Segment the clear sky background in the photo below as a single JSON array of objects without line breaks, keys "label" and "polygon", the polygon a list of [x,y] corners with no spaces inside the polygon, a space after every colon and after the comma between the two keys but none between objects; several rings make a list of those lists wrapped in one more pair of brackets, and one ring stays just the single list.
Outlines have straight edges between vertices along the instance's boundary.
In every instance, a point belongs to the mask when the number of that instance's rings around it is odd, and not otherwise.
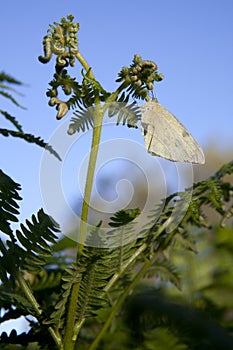
[{"label": "clear sky background", "polygon": [[[165,75],[163,82],[156,84],[155,91],[160,103],[174,113],[190,131],[204,149],[213,141],[219,149],[232,147],[233,114],[233,0],[167,0],[127,1],[123,0],[113,1],[63,0],[35,1],[24,0],[18,1],[2,1],[0,15],[1,48],[0,69],[28,84],[19,90],[26,96],[17,98],[28,110],[20,110],[1,98],[1,109],[5,109],[18,118],[25,131],[40,136],[47,141],[59,124],[55,117],[56,111],[47,104],[48,100],[45,94],[54,71],[54,61],[43,66],[36,57],[43,54],[42,40],[50,24],[71,13],[80,24],[79,39],[80,51],[92,67],[96,76],[107,91],[115,90],[117,74],[124,65],[129,66],[134,54],[138,53],[145,59],[153,60],[157,63],[159,71]],[[16,181],[22,184],[24,201],[21,211],[21,218],[28,217],[42,206],[39,179],[41,158],[43,150],[37,146],[31,145],[21,140],[0,137],[1,161],[1,168]],[[140,132],[126,128],[126,132],[132,137],[143,143]]]}]

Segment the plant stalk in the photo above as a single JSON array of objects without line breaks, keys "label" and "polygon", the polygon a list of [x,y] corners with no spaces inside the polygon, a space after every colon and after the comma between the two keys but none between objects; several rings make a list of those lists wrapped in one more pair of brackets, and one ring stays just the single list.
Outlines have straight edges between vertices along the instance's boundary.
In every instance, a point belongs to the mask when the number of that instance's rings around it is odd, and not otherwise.
[{"label": "plant stalk", "polygon": [[[88,170],[84,195],[84,198],[82,210],[80,228],[80,235],[79,240],[77,260],[79,259],[83,251],[86,234],[86,230],[88,217],[88,212],[94,175],[96,162],[97,158],[101,134],[102,122],[103,117],[101,111],[99,111],[97,106],[94,118],[94,127],[93,131],[91,151],[89,161]],[[79,282],[73,285],[71,293],[67,317],[65,334],[64,343],[64,350],[74,350],[75,340],[77,337],[79,329],[76,328],[76,333],[75,331],[75,324],[76,316],[77,302],[79,291]]]},{"label": "plant stalk", "polygon": [[[82,209],[81,218],[77,259],[78,260],[82,254],[83,249],[87,231],[88,211],[90,203],[91,195],[92,188],[94,175],[100,140],[101,137],[102,123],[104,113],[101,109],[99,96],[95,101],[95,108],[93,111],[94,126],[93,130],[92,139],[91,149],[86,180],[83,203]],[[79,283],[75,283],[72,287],[68,309],[64,341],[64,350],[73,350],[75,345],[75,341],[79,332],[79,328],[75,327],[76,314],[78,294],[79,294]],[[91,78],[95,80],[95,78],[88,64],[81,54],[77,53],[76,57],[84,68],[89,72]]]},{"label": "plant stalk", "polygon": [[154,260],[155,259],[152,259],[147,261],[141,269],[136,275],[132,281],[129,285],[124,291],[121,295],[114,307],[113,307],[111,312],[104,324],[98,335],[96,337],[90,346],[88,350],[95,350],[99,343],[102,338],[111,324],[111,323],[113,319],[116,315],[129,293],[132,289],[145,273],[149,267],[153,264]]},{"label": "plant stalk", "polygon": [[[38,315],[38,316],[42,314],[42,309],[41,311],[40,307],[31,291],[31,290],[24,279],[19,272],[16,272],[15,275],[20,286],[28,300]],[[57,346],[59,350],[63,350],[63,348],[61,344],[61,340],[60,336],[57,335],[52,327],[49,327],[48,329]]]},{"label": "plant stalk", "polygon": [[[98,96],[95,101],[94,120],[94,125],[92,139],[91,149],[86,180],[83,203],[82,209],[81,218],[77,259],[78,260],[82,254],[82,253],[87,232],[88,213],[94,176],[96,163],[99,147],[100,142],[103,118],[105,111],[107,107],[107,103],[101,110],[100,100]],[[64,342],[64,350],[73,350],[75,345],[75,341],[77,338],[80,327],[75,327],[76,312],[77,306],[77,302],[79,291],[79,283],[73,285],[71,292],[67,316],[65,333]],[[95,79],[94,75],[85,59],[84,59],[80,53],[77,53],[76,56],[80,63],[89,74],[90,78]],[[124,87],[122,84],[115,92],[111,94],[107,102],[109,103],[115,101],[119,93]]]},{"label": "plant stalk", "polygon": [[101,135],[103,115],[103,113],[100,108],[100,105],[96,105],[94,113],[94,127],[93,132],[91,149],[86,180],[86,182],[82,210],[80,228],[80,232],[78,252],[78,258],[82,254],[83,246],[85,241],[87,224],[88,218],[88,211],[90,203],[93,181],[95,170],[96,163]]}]

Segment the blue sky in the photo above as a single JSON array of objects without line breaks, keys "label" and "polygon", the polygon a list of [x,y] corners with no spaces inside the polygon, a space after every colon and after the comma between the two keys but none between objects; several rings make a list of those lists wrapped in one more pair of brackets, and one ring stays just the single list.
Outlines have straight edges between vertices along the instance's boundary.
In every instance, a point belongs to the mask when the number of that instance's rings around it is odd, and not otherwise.
[{"label": "blue sky", "polygon": [[[191,132],[204,149],[214,140],[217,148],[232,147],[233,114],[233,20],[233,0],[180,0],[116,1],[77,1],[73,0],[67,1],[56,0],[44,1],[8,0],[2,4],[0,15],[1,43],[1,69],[26,83],[20,90],[26,95],[17,99],[28,109],[26,111],[18,109],[1,99],[1,107],[16,116],[26,131],[48,140],[60,123],[55,119],[55,110],[48,106],[45,92],[53,75],[54,61],[46,65],[39,63],[37,57],[42,54],[42,39],[51,23],[70,13],[74,15],[76,21],[80,23],[79,40],[80,51],[92,67],[96,76],[107,90],[113,91],[117,86],[115,80],[120,69],[125,65],[130,65],[134,54],[138,53],[145,59],[153,60],[157,63],[159,71],[165,75],[164,81],[155,85],[155,92],[161,104],[173,112]],[[25,198],[22,208],[22,218],[29,216],[43,205],[41,196],[39,179],[42,149],[19,140],[0,137],[1,168],[23,186],[22,194]],[[125,129],[124,133],[129,133],[130,137],[144,144],[140,131]],[[80,72],[78,64],[72,71]]]}]

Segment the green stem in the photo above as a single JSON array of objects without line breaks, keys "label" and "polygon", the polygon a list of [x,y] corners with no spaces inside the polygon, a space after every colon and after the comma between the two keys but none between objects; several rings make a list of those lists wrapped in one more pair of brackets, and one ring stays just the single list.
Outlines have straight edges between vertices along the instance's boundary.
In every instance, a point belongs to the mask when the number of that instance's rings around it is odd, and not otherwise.
[{"label": "green stem", "polygon": [[[94,124],[91,149],[86,180],[82,210],[81,216],[80,231],[77,259],[78,260],[82,254],[83,249],[87,231],[88,212],[90,203],[93,181],[95,170],[96,163],[100,141],[101,135],[103,117],[105,112],[105,108],[101,109],[99,96],[97,97],[95,102],[94,119]],[[73,285],[71,292],[67,316],[65,332],[64,343],[64,350],[73,350],[75,345],[75,340],[77,339],[78,333],[81,327],[75,327],[76,311],[77,307],[77,303],[79,291],[79,283]],[[94,75],[85,59],[84,59],[80,53],[76,53],[76,57],[84,68],[85,70],[89,72],[90,78],[95,79]],[[119,93],[124,87],[122,84],[115,92],[111,94],[107,102],[113,102],[117,97]],[[107,103],[106,106],[107,109]]]},{"label": "green stem", "polygon": [[137,258],[147,247],[146,243],[142,244],[137,250],[126,262],[120,269],[119,271],[115,273],[104,288],[103,290],[107,293],[115,282],[120,278],[127,269],[129,266],[129,265],[133,263]]},{"label": "green stem", "polygon": [[31,291],[31,290],[27,283],[24,279],[19,272],[14,272],[15,276],[21,288],[21,289],[24,293],[31,305],[38,315],[41,315],[42,311],[40,308],[40,307]]},{"label": "green stem", "polygon": [[102,338],[111,324],[111,323],[113,319],[116,315],[129,293],[132,289],[145,273],[150,266],[151,266],[154,261],[154,259],[150,259],[152,260],[148,260],[137,274],[129,285],[124,291],[121,295],[114,307],[113,307],[111,312],[104,324],[101,330],[93,342],[90,346],[88,350],[95,350],[99,343]]},{"label": "green stem", "polygon": [[[41,310],[39,305],[36,300],[30,288],[25,280],[20,273],[21,272],[14,272],[15,276],[20,286],[26,297],[36,312],[39,317],[42,313],[42,310]],[[62,344],[61,343],[61,339],[59,335],[57,334],[56,333],[52,327],[49,327],[48,329],[57,346],[59,350],[63,350]]]},{"label": "green stem", "polygon": [[76,57],[79,61],[80,63],[84,68],[88,73],[89,71],[90,78],[95,79],[94,75],[91,69],[91,68],[87,62],[79,52],[76,55]]},{"label": "green stem", "polygon": [[[97,96],[95,103],[96,109],[93,111],[94,115],[94,124],[91,149],[88,168],[85,187],[81,218],[80,228],[80,232],[78,250],[77,259],[79,259],[82,254],[83,249],[86,236],[88,216],[88,212],[90,201],[93,181],[100,140],[102,127],[102,123],[104,112],[100,108],[100,101]],[[73,350],[75,343],[80,327],[75,327],[76,315],[77,303],[79,291],[79,283],[75,283],[72,287],[68,309],[65,332],[64,343],[64,350]],[[95,78],[89,66],[79,52],[76,56],[79,61],[86,71],[89,71],[90,77],[94,79]]]},{"label": "green stem", "polygon": [[94,175],[99,146],[101,136],[103,113],[100,108],[97,104],[94,113],[94,126],[92,140],[91,151],[89,160],[88,169],[86,180],[82,210],[80,228],[80,234],[79,241],[80,243],[78,249],[78,256],[82,255],[83,245],[85,241],[87,223],[88,219],[88,212],[90,201],[93,182]]},{"label": "green stem", "polygon": [[70,297],[70,301],[67,316],[65,332],[64,343],[64,350],[73,350],[74,348],[75,342],[73,339],[74,333],[73,335],[74,330],[74,326],[76,317],[77,299],[79,291],[79,284],[77,283],[73,285]]},{"label": "green stem", "polygon": [[[89,206],[91,194],[93,180],[96,162],[101,133],[102,120],[102,116],[100,113],[96,113],[94,119],[96,119],[94,123],[95,124],[93,132],[91,152],[89,162],[88,170],[84,195],[80,227],[80,234],[78,250],[78,254],[77,259],[81,256],[83,249],[85,240],[87,223]],[[75,283],[72,288],[67,316],[64,343],[64,350],[73,350],[77,336],[74,332],[74,327],[76,318],[76,314],[77,302],[79,291],[79,283]],[[76,328],[76,333],[79,329]]]}]

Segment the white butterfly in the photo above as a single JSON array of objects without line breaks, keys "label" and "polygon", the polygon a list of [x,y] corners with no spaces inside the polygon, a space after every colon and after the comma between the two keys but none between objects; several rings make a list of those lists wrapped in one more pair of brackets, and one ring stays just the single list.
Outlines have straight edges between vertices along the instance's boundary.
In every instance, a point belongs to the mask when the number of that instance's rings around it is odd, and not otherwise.
[{"label": "white butterfly", "polygon": [[174,115],[158,103],[157,99],[152,99],[151,101],[147,102],[141,106],[142,114],[141,121],[145,144],[148,152],[154,155],[159,156],[172,161],[179,162],[185,162],[199,164],[205,164],[205,156],[200,146],[189,132]]}]

